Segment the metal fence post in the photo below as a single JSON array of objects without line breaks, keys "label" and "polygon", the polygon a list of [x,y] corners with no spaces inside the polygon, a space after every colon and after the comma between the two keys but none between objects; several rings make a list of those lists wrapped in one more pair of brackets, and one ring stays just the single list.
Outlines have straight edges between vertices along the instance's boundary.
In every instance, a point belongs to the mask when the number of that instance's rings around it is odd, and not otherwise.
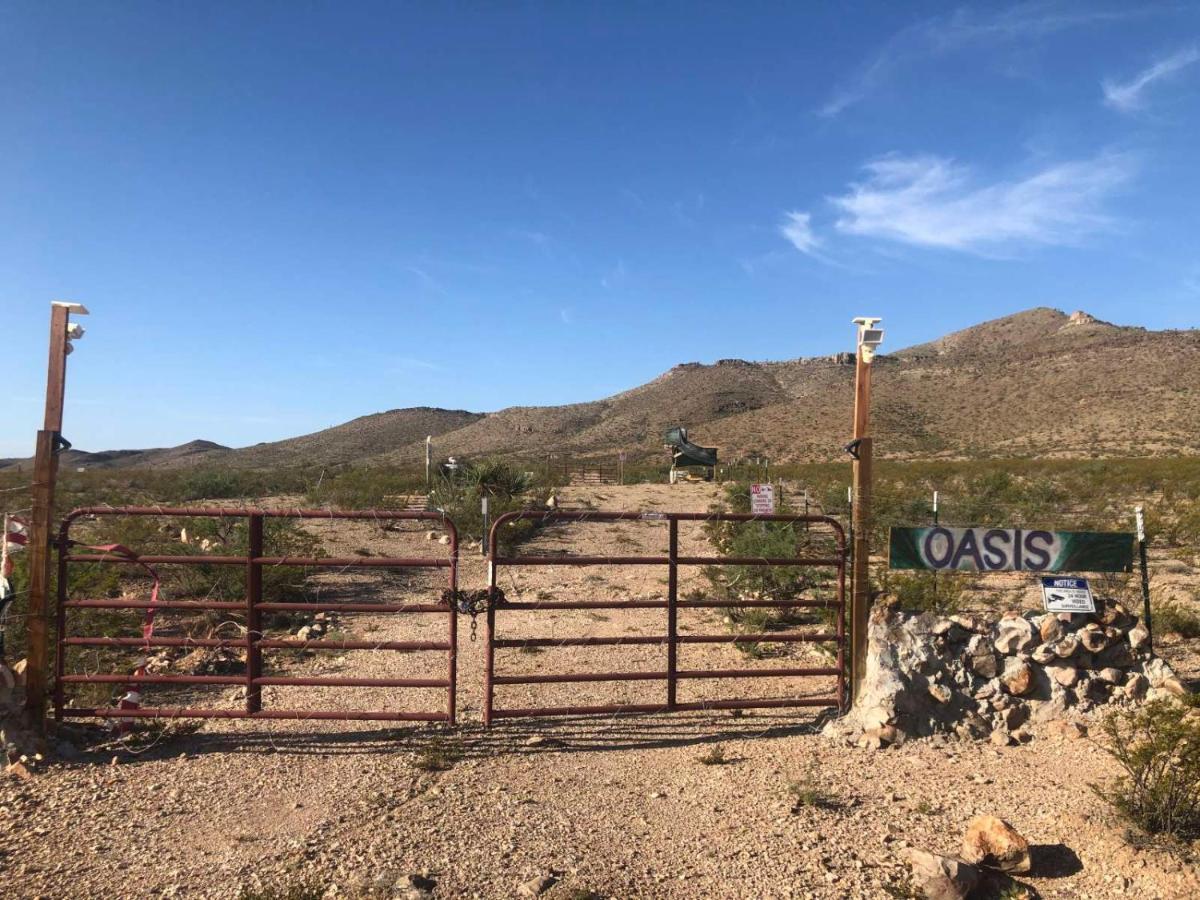
[{"label": "metal fence post", "polygon": [[263,516],[251,512],[248,518],[248,543],[246,577],[246,700],[245,707],[248,714],[259,713],[262,708],[262,688],[258,681],[262,674],[262,654],[260,643],[262,636],[262,615],[259,605],[262,601],[262,568],[257,559],[263,555]]},{"label": "metal fence post", "polygon": [[675,709],[677,702],[677,619],[678,581],[678,520],[673,516],[669,519],[668,578],[668,609],[667,684],[667,707],[671,710]]}]

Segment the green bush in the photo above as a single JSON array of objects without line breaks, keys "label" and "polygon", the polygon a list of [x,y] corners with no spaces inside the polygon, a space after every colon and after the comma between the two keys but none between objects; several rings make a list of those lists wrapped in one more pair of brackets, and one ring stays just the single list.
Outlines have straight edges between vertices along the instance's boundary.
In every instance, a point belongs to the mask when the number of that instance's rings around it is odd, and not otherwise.
[{"label": "green bush", "polygon": [[913,572],[913,573],[892,573],[888,580],[888,592],[903,610],[922,612],[928,611],[944,615],[956,614],[961,606],[961,596],[964,585],[964,576],[954,573]]},{"label": "green bush", "polygon": [[1156,634],[1168,634],[1173,633],[1187,639],[1194,639],[1200,637],[1200,615],[1173,597],[1158,603],[1152,604],[1152,625]]},{"label": "green bush", "polygon": [[[545,488],[535,488],[535,481],[524,471],[509,462],[486,460],[463,465],[453,478],[439,477],[430,496],[430,506],[445,513],[456,524],[461,541],[476,539],[485,540],[481,500],[486,496],[489,503],[489,518],[492,523],[503,514],[524,509],[544,509],[550,492]],[[499,531],[499,541],[502,549],[509,549],[529,538],[540,525],[538,518],[511,522]]]},{"label": "green bush", "polygon": [[1106,748],[1125,773],[1106,786],[1093,786],[1093,790],[1146,832],[1182,840],[1192,840],[1200,837],[1200,714],[1194,697],[1186,703],[1165,699],[1151,701],[1138,708],[1111,713],[1101,724],[1107,743]]}]

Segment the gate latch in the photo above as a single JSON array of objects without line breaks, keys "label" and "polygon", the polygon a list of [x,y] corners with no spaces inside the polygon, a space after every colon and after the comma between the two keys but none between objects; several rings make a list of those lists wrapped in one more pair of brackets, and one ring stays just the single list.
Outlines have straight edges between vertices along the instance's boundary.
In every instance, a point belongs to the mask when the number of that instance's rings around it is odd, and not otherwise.
[{"label": "gate latch", "polygon": [[498,587],[492,590],[484,589],[469,591],[448,589],[443,592],[442,599],[445,604],[460,613],[471,617],[470,639],[473,643],[476,639],[477,619],[478,615],[489,608],[489,598],[495,596],[495,606],[503,605],[505,601],[503,591]]}]

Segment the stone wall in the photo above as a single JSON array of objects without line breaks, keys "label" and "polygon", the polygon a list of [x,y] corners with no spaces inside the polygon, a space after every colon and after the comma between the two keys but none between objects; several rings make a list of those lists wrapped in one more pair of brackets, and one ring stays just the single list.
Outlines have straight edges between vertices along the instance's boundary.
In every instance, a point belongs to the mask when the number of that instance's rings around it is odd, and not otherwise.
[{"label": "stone wall", "polygon": [[1185,692],[1166,663],[1148,652],[1149,635],[1142,622],[1120,603],[1097,599],[1096,614],[1007,613],[995,623],[963,615],[943,617],[931,613],[913,614],[885,604],[875,607],[869,620],[867,665],[862,693],[849,715],[828,725],[827,732],[877,747],[943,731],[1005,743],[1031,738],[1034,725],[1113,703],[1136,703],[1148,697]]}]

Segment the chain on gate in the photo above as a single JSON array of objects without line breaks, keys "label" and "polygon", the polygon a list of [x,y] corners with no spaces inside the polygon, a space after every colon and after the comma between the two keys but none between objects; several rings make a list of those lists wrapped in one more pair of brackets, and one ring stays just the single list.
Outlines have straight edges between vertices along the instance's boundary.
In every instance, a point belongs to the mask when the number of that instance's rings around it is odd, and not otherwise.
[{"label": "chain on gate", "polygon": [[490,597],[494,597],[494,606],[499,607],[505,604],[505,596],[503,590],[498,587],[493,589],[463,590],[445,590],[442,594],[442,602],[456,609],[459,613],[471,616],[470,639],[473,643],[477,640],[477,617],[488,610]]}]

